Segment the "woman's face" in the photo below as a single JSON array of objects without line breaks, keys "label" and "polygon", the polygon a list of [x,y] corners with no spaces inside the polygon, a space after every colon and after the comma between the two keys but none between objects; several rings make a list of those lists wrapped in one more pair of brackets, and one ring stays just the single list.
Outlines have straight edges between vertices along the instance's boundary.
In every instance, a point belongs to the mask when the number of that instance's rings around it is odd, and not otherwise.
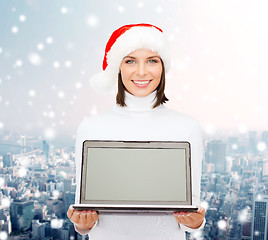
[{"label": "woman's face", "polygon": [[120,66],[122,81],[127,91],[131,94],[135,96],[143,97],[148,95],[154,91],[160,83],[162,71],[162,63],[160,57],[157,53],[150,50],[144,49],[137,49],[122,59]]}]

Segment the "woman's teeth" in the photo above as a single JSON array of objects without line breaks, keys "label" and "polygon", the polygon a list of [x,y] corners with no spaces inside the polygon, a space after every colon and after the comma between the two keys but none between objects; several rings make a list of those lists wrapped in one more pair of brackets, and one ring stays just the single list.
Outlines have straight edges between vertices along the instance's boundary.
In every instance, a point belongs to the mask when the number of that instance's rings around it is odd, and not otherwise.
[{"label": "woman's teeth", "polygon": [[148,81],[135,81],[133,80],[134,83],[139,84],[146,84],[150,82],[150,80]]}]

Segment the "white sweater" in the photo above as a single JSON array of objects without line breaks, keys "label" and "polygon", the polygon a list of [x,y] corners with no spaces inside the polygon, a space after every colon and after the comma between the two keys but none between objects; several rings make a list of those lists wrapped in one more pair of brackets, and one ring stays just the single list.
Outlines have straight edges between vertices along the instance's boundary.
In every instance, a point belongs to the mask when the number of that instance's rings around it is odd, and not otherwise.
[{"label": "white sweater", "polygon": [[[125,101],[128,107],[121,107],[115,104],[112,109],[103,113],[90,117],[86,117],[81,123],[78,128],[76,142],[76,178],[77,182],[76,203],[79,203],[79,197],[82,151],[82,144],[84,140],[115,140],[138,141],[189,141],[191,145],[192,177],[193,205],[200,205],[200,186],[202,163],[203,148],[202,141],[202,132],[198,121],[192,117],[175,111],[168,108],[163,104],[153,109],[152,107],[155,101],[156,91],[145,97],[139,97],[132,95],[125,91],[126,96]],[[172,213],[164,215],[124,214],[119,213],[113,214],[109,213],[100,213],[98,221],[90,231],[83,230],[76,228],[76,231],[83,235],[88,233],[91,240],[164,240],[174,240],[185,239],[185,231],[191,232],[201,230],[204,226],[205,222],[197,229],[192,229],[178,223]]]}]

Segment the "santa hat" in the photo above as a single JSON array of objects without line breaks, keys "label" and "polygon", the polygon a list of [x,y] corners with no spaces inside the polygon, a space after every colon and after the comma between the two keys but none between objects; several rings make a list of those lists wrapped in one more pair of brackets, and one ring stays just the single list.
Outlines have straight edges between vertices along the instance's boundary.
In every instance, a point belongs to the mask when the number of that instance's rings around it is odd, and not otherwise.
[{"label": "santa hat", "polygon": [[135,24],[125,25],[114,31],[111,36],[106,46],[105,51],[102,68],[104,70],[96,74],[91,77],[90,82],[91,87],[96,91],[102,94],[112,93],[116,89],[117,85],[119,69],[123,58],[129,54],[137,49],[145,48],[158,53],[164,63],[165,71],[168,72],[170,68],[171,63],[170,58],[170,50],[169,45],[164,35],[162,30],[160,28],[150,24],[140,23],[142,24]]}]

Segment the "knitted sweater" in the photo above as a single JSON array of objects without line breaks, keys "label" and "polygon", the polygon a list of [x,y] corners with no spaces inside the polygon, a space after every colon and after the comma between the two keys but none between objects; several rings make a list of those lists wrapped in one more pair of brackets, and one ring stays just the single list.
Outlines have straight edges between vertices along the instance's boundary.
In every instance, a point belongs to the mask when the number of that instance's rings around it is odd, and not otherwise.
[{"label": "knitted sweater", "polygon": [[[200,125],[198,121],[192,117],[175,111],[168,108],[163,104],[153,109],[152,107],[155,102],[156,90],[145,97],[139,97],[132,95],[125,91],[125,102],[128,107],[121,107],[115,104],[112,109],[97,115],[85,118],[80,124],[77,131],[76,146],[76,179],[77,183],[76,200],[77,204],[79,201],[79,194],[81,170],[82,148],[82,144],[84,140],[115,140],[138,141],[189,141],[191,145],[191,155],[192,169],[191,167],[193,205],[200,205],[200,186],[202,163],[202,154],[203,150],[202,139],[202,133]],[[185,239],[185,231],[192,232],[197,231],[203,228],[205,223],[205,218],[202,225],[197,229],[192,229],[178,223],[172,213],[168,214],[153,214],[100,213],[98,221],[91,230],[83,230],[76,228],[76,231],[83,235],[88,234],[91,240],[163,240],[174,240]]]}]

